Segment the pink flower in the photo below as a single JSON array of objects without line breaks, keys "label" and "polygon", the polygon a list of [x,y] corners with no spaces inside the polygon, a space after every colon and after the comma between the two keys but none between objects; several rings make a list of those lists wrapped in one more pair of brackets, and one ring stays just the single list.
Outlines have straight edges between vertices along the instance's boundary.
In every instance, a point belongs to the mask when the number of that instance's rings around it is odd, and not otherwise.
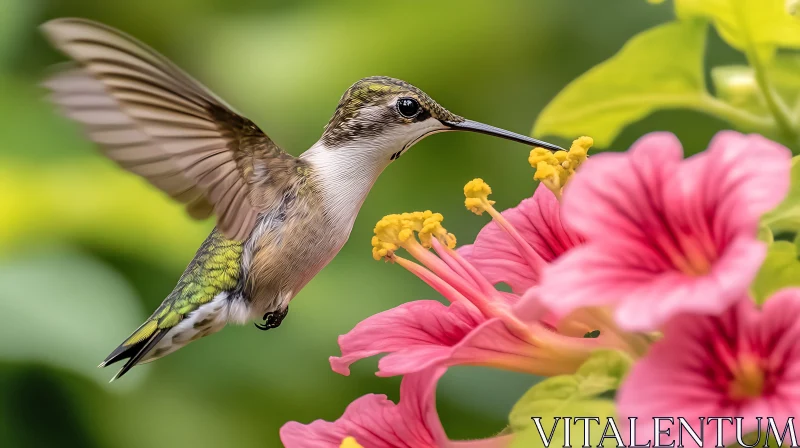
[{"label": "pink flower", "polygon": [[[467,262],[455,252],[433,243],[441,259],[426,251],[418,255],[434,268],[432,272],[408,260],[399,259],[398,263],[418,275],[452,302],[449,306],[433,300],[413,301],[367,318],[346,334],[339,337],[342,357],[330,357],[332,370],[348,376],[350,364],[360,359],[383,353],[390,353],[379,361],[378,376],[393,376],[417,372],[435,365],[446,366],[460,364],[483,365],[543,375],[552,375],[571,372],[602,342],[595,339],[584,339],[583,334],[596,328],[583,327],[580,334],[562,335],[538,321],[526,322],[514,316],[513,306],[519,299],[517,295],[497,291]],[[528,315],[544,316],[544,308],[535,311],[525,310]]]},{"label": "pink flower", "polygon": [[[350,363],[382,353],[389,353],[379,363],[378,376],[391,376],[411,373],[436,365],[449,366],[459,364],[482,365],[542,375],[572,373],[595,348],[612,347],[639,353],[643,347],[619,332],[607,312],[594,315],[579,313],[558,323],[539,301],[536,290],[531,289],[522,300],[518,294],[499,292],[483,274],[488,273],[494,281],[510,281],[503,271],[524,280],[516,283],[519,289],[533,282],[541,265],[580,241],[580,237],[562,227],[558,215],[558,203],[550,191],[542,187],[529,199],[500,216],[494,209],[489,210],[499,224],[490,224],[481,233],[469,257],[485,269],[480,271],[456,251],[442,245],[435,237],[431,240],[437,256],[421,246],[413,236],[400,245],[421,262],[425,267],[390,252],[389,259],[414,273],[451,302],[447,305],[431,300],[410,302],[368,318],[338,340],[343,356],[329,359],[334,371],[348,376]],[[403,232],[387,224],[409,221],[414,215],[392,215],[375,228],[388,239]],[[373,243],[378,249],[399,246],[376,237]],[[583,338],[586,334],[600,329],[599,339]]]},{"label": "pink flower", "polygon": [[553,193],[541,183],[532,197],[524,200],[516,207],[503,211],[502,216],[519,234],[521,241],[517,240],[496,221],[492,221],[483,228],[472,245],[460,247],[458,252],[470,262],[493,284],[504,282],[510,286],[515,293],[522,294],[529,288],[539,283],[541,267],[557,258],[567,251],[583,243],[584,239],[576,232],[564,226],[560,213],[560,204]]},{"label": "pink flower", "polygon": [[288,448],[338,448],[345,438],[353,437],[357,443],[366,448],[429,448],[452,447],[475,448],[506,447],[511,441],[511,436],[505,436],[473,441],[456,442],[448,440],[437,414],[435,403],[435,392],[437,380],[444,374],[444,369],[430,369],[419,373],[405,376],[400,387],[400,399],[397,405],[388,400],[386,396],[373,394],[362,396],[349,405],[342,416],[334,422],[318,420],[306,425],[296,422],[286,423],[280,430],[281,441]]},{"label": "pink flower", "polygon": [[626,330],[639,331],[654,330],[673,315],[683,312],[719,314],[744,294],[758,271],[766,253],[766,246],[756,239],[759,216],[777,205],[788,191],[791,152],[784,147],[757,135],[721,132],[712,141],[707,151],[682,161],[681,145],[672,134],[656,133],[643,137],[626,153],[606,153],[591,157],[564,190],[563,219],[588,240],[585,244],[570,251],[545,269],[541,286],[542,300],[560,316],[582,306],[615,306],[617,323]]},{"label": "pink flower", "polygon": [[[697,417],[743,417],[743,434],[755,431],[758,427],[755,417],[774,417],[780,432],[789,417],[800,415],[800,332],[800,289],[785,289],[775,294],[760,310],[745,296],[720,316],[682,315],[671,319],[666,326],[663,339],[653,345],[651,352],[634,366],[619,391],[617,403],[620,416],[627,422],[627,417],[638,417],[637,432],[645,436],[644,441],[652,435],[652,417],[684,417],[698,433],[701,426]],[[716,442],[716,421],[705,425],[704,446],[714,446]],[[732,423],[723,422],[724,445],[735,441],[735,431]],[[767,423],[765,418],[761,425],[765,432]],[[673,424],[672,435],[677,434]],[[630,433],[627,427],[622,433]]]}]

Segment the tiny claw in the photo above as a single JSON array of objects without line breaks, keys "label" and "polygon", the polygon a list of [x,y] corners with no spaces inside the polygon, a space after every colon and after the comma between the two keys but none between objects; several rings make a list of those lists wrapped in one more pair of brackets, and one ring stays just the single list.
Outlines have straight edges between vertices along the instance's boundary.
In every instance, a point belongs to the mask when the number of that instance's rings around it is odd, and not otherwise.
[{"label": "tiny claw", "polygon": [[263,316],[264,322],[263,324],[253,324],[260,330],[265,331],[271,329],[276,328],[281,325],[282,322],[288,313],[288,306],[282,310],[278,311],[268,312]]}]

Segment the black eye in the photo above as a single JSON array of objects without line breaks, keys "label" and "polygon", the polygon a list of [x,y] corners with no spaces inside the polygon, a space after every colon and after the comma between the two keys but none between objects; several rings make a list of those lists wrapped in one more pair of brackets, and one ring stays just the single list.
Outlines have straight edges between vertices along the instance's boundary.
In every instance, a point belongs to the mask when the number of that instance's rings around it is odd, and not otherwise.
[{"label": "black eye", "polygon": [[420,107],[419,103],[415,100],[411,98],[401,98],[397,100],[396,106],[399,112],[403,117],[408,118],[412,118],[416,116],[420,111]]}]

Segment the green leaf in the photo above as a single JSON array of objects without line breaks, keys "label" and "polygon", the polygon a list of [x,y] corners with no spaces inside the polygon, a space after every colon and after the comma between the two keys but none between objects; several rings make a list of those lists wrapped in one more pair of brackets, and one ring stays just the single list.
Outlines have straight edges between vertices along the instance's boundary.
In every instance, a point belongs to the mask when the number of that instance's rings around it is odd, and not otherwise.
[{"label": "green leaf", "polygon": [[757,303],[762,303],[775,292],[785,287],[792,286],[800,286],[800,260],[798,260],[798,252],[796,244],[788,241],[776,241],[770,246],[765,260],[752,286],[752,292]]},{"label": "green leaf", "polygon": [[676,14],[683,19],[689,19],[701,17],[712,21],[722,38],[733,47],[740,50],[746,50],[748,38],[764,55],[777,47],[800,48],[800,21],[788,13],[785,0],[675,0]]},{"label": "green leaf", "polygon": [[[69,251],[62,250],[26,256],[13,261],[8,260],[0,264],[0,361],[38,362],[84,375],[106,384],[112,375],[111,371],[96,369],[97,365],[145,316],[132,289],[120,276],[103,264],[84,255]],[[146,369],[133,374],[131,383],[121,387],[131,387]]]},{"label": "green leaf", "polygon": [[[754,447],[777,448],[781,446],[789,446],[791,440],[788,435],[784,440],[783,445],[777,443],[772,432],[767,439],[766,434],[766,428],[764,431],[760,431],[744,434],[742,438],[744,443],[748,446]],[[726,446],[729,448],[739,448],[743,446],[735,442]],[[780,431],[782,428],[778,427]]]},{"label": "green leaf", "polygon": [[634,37],[613,57],[595,67],[569,84],[547,105],[538,118],[533,131],[535,135],[557,135],[572,139],[579,135],[588,135],[593,137],[596,146],[608,147],[625,126],[646,116],[659,109],[668,108],[691,107],[701,108],[707,96],[704,84],[702,69],[706,24],[699,22],[673,22],[647,30]]},{"label": "green leaf", "polygon": [[762,217],[761,224],[769,227],[773,233],[790,232],[795,232],[800,230],[800,163],[800,156],[796,156],[792,159],[791,178],[791,184],[789,192],[784,200],[774,209],[766,214]]},{"label": "green leaf", "polygon": [[[516,435],[511,447],[560,447],[565,445],[564,428],[565,423],[564,417],[597,417],[600,421],[571,421],[570,426],[570,441],[567,445],[584,446],[585,425],[588,425],[590,446],[599,446],[607,424],[607,417],[615,417],[615,409],[613,401],[601,397],[617,389],[632,363],[631,359],[623,353],[612,350],[596,351],[573,375],[563,375],[549,378],[530,388],[514,406],[509,417],[510,425]],[[615,438],[604,438],[602,445],[612,447],[617,446]],[[537,427],[533,417],[538,417],[541,428]],[[544,440],[550,436],[552,430],[552,439],[546,444]],[[609,426],[608,435],[613,435]]]},{"label": "green leaf", "polygon": [[[593,381],[597,381],[602,378],[606,382],[607,386],[598,391],[597,394],[603,393],[609,390],[617,389],[633,363],[632,359],[624,353],[614,350],[598,350],[593,353],[581,366],[575,374],[584,377],[588,382]],[[584,388],[584,392],[588,392],[588,389]]]},{"label": "green leaf", "polygon": [[[614,403],[610,400],[602,400],[597,399],[575,401],[555,412],[539,413],[531,416],[541,417],[540,421],[542,434],[532,421],[529,426],[517,433],[510,446],[514,448],[535,448],[549,446],[549,448],[559,448],[565,446],[579,447],[584,446],[585,425],[588,425],[589,446],[595,447],[599,446],[609,418],[615,417]],[[570,421],[570,443],[565,443],[564,430],[565,420],[555,418],[564,416],[596,417],[600,421]],[[617,447],[617,442],[612,438],[605,438],[601,445],[605,447]],[[552,430],[552,438],[547,445],[542,436],[546,438],[550,436]],[[609,428],[608,433],[609,437],[613,434]]]},{"label": "green leaf", "polygon": [[598,401],[599,396],[618,388],[631,363],[630,358],[620,352],[609,350],[603,350],[594,353],[573,375],[562,375],[549,378],[535,385],[527,391],[512,409],[509,419],[512,428],[516,431],[522,431],[534,424],[530,417],[539,416],[548,416],[596,415],[579,412],[583,406]]}]

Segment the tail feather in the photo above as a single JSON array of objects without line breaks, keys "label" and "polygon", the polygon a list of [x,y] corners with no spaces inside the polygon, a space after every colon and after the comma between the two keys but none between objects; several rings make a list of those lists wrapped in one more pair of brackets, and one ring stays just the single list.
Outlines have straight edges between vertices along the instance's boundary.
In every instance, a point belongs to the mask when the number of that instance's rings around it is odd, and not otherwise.
[{"label": "tail feather", "polygon": [[[213,333],[224,327],[227,315],[225,306],[227,298],[227,293],[223,293],[210,302],[200,306],[185,315],[177,314],[161,308],[157,309],[155,313],[109,354],[99,367],[105,367],[123,360],[127,360],[121,369],[112,380],[120,377],[134,366],[152,361],[168,354],[199,338]],[[164,344],[159,344],[168,332],[172,337],[163,340]],[[167,325],[170,319],[177,321],[172,325]]]},{"label": "tail feather", "polygon": [[102,368],[117,362],[121,360],[129,358],[135,355],[149,340],[155,333],[158,328],[158,322],[151,317],[142,324],[111,353],[106,358],[98,367]]},{"label": "tail feather", "polygon": [[136,353],[149,341],[147,339],[131,345],[128,345],[124,343],[119,346],[102,362],[97,367],[103,368],[125,359],[131,358]]},{"label": "tail feather", "polygon": [[159,329],[155,331],[152,335],[143,340],[127,346],[123,344],[114,351],[101,365],[104,367],[124,359],[128,359],[121,369],[114,375],[110,381],[113,381],[121,377],[137,364],[141,362],[146,355],[155,347],[168,331]]},{"label": "tail feather", "polygon": [[140,362],[147,353],[152,350],[165,334],[167,330],[159,329],[156,321],[152,319],[148,319],[112,352],[107,357],[98,367],[104,367],[126,359],[128,360],[117,374],[113,377],[111,381],[122,376],[135,365]]}]

